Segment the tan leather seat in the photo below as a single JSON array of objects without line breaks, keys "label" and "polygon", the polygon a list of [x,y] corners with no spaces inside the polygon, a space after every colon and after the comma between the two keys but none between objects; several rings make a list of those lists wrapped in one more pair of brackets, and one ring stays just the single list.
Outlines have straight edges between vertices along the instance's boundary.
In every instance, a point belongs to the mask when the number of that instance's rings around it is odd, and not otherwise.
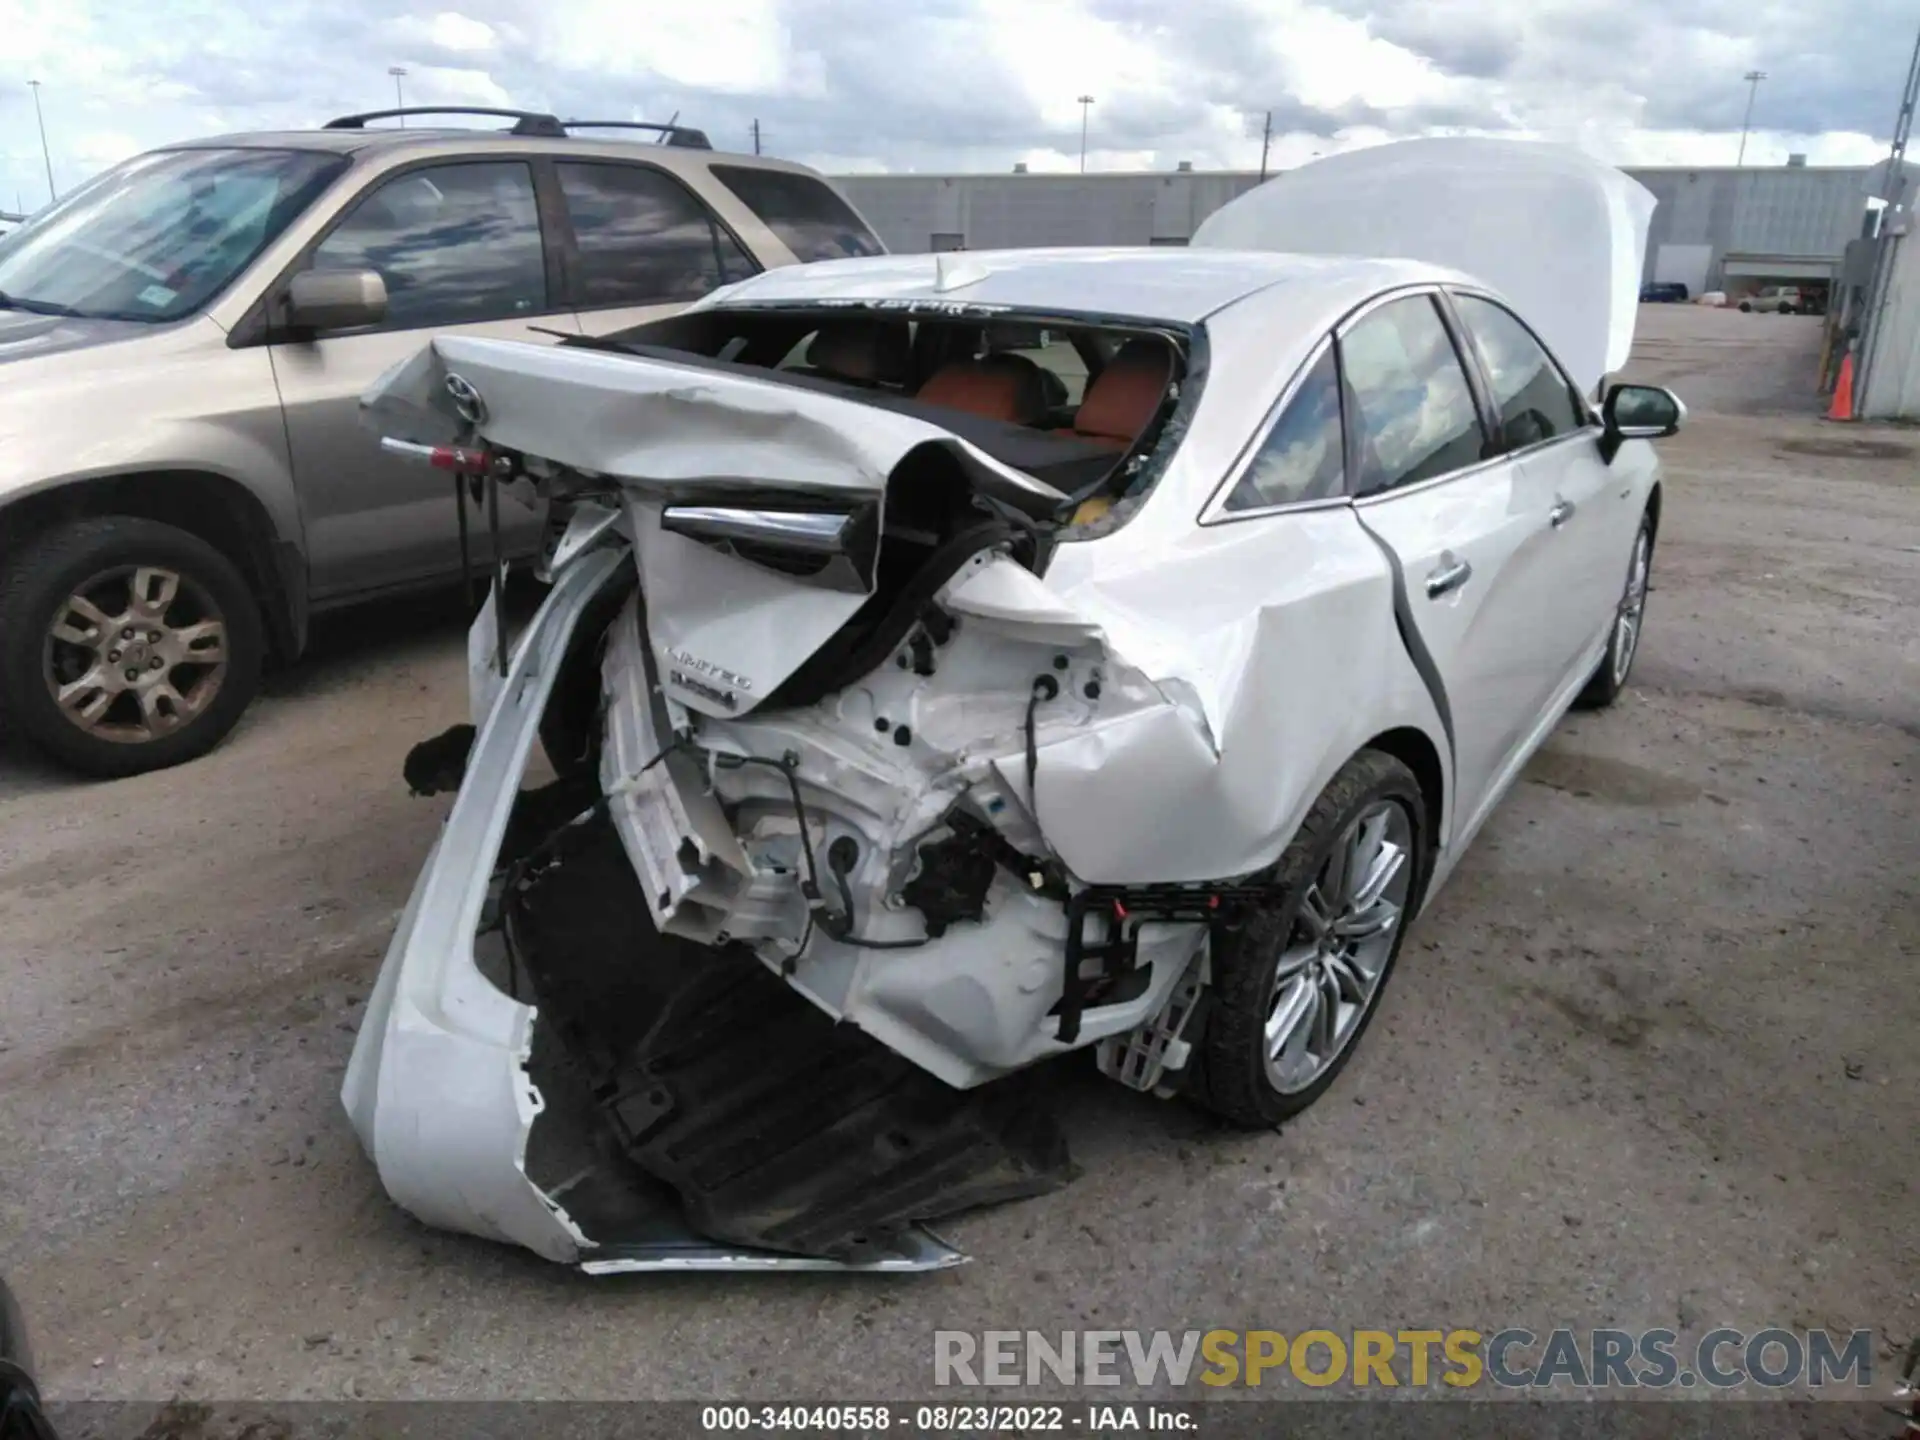
[{"label": "tan leather seat", "polygon": [[1135,340],[1127,342],[1088,387],[1069,433],[1123,449],[1130,446],[1156,414],[1172,376],[1172,355],[1164,343]]},{"label": "tan leather seat", "polygon": [[927,379],[914,398],[987,418],[1018,424],[1034,424],[1046,417],[1045,387],[1037,366],[1031,361],[1015,355],[996,355],[947,363]]}]

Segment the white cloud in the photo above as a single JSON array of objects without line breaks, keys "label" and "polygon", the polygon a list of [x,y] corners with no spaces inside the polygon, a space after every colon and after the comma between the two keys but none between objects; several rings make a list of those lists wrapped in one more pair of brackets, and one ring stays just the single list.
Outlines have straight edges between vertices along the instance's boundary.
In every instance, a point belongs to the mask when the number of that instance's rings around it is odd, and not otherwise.
[{"label": "white cloud", "polygon": [[1088,169],[1254,166],[1262,112],[1274,111],[1273,166],[1401,134],[1501,132],[1570,139],[1616,162],[1729,164],[1737,148],[1749,67],[1766,68],[1747,157],[1767,165],[1803,151],[1812,163],[1869,163],[1883,154],[1916,19],[1906,0],[1644,0],[1284,0],[712,0],[640,7],[627,0],[283,0],[264,8],[229,0],[0,0],[0,205],[38,202],[46,188],[27,79],[39,79],[60,184],[147,146],[223,131],[310,126],[339,113],[391,104],[390,65],[406,65],[409,102],[524,107],[701,125],[721,147],[745,148],[758,118],[769,150],[832,169],[1061,170],[1078,166],[1082,93],[1097,97],[1088,117]]},{"label": "white cloud", "polygon": [[450,50],[470,52],[482,52],[497,49],[498,39],[491,26],[455,12],[442,12],[434,16],[430,24],[429,34],[434,43]]}]

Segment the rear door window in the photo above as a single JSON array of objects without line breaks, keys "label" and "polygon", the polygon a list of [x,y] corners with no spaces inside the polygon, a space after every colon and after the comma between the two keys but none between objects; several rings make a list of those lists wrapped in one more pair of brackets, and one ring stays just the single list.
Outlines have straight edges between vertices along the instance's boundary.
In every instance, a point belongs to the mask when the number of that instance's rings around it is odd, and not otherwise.
[{"label": "rear door window", "polygon": [[747,277],[758,268],[737,242],[680,182],[650,166],[563,162],[557,166],[561,191],[576,240],[578,258],[572,283],[574,303],[581,308],[690,302],[729,282]]},{"label": "rear door window", "polygon": [[715,163],[710,172],[748,208],[803,263],[827,259],[885,254],[880,241],[838,193],[820,178],[800,173]]},{"label": "rear door window", "polygon": [[1387,303],[1368,313],[1339,338],[1339,357],[1349,401],[1349,424],[1354,428],[1360,471],[1353,493],[1365,495],[1420,482],[1478,463],[1486,454],[1486,438],[1465,372],[1431,295],[1420,294]]}]

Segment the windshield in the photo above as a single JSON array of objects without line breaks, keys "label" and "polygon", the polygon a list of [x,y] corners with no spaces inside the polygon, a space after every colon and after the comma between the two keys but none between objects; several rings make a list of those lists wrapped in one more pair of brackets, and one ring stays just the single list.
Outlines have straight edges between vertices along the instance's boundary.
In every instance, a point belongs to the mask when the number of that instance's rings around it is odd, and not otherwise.
[{"label": "windshield", "polygon": [[0,241],[0,308],[158,323],[188,316],[216,296],[348,165],[345,157],[308,151],[239,149],[194,149],[144,154],[93,180]]}]

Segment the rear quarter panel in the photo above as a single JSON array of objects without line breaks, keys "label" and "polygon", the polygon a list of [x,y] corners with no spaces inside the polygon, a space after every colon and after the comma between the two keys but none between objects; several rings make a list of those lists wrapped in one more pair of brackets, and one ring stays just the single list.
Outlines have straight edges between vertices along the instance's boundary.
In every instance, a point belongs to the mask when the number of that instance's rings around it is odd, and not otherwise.
[{"label": "rear quarter panel", "polygon": [[[1064,549],[1047,581],[1063,598],[1101,625],[1114,652],[1141,668],[1180,708],[1147,711],[1044,747],[1038,759],[1037,803],[1044,832],[1074,873],[1094,883],[1197,881],[1249,874],[1277,860],[1325,784],[1374,737],[1394,728],[1415,727],[1433,742],[1451,793],[1451,756],[1435,705],[1395,625],[1392,573],[1348,506],[1337,506],[1199,528],[1167,544],[1128,543],[1128,531]],[[1451,819],[1445,812],[1433,821],[1443,838]]]}]

